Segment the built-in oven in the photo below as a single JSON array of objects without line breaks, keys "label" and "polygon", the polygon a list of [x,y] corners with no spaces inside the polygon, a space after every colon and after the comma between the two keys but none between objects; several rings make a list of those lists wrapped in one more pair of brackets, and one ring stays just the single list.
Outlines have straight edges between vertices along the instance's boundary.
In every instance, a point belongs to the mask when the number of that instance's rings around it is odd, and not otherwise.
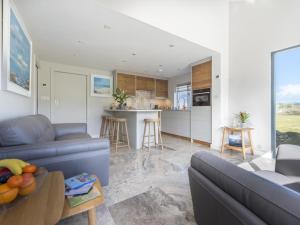
[{"label": "built-in oven", "polygon": [[209,88],[205,89],[201,89],[193,90],[193,106],[210,106],[211,104],[211,89]]}]

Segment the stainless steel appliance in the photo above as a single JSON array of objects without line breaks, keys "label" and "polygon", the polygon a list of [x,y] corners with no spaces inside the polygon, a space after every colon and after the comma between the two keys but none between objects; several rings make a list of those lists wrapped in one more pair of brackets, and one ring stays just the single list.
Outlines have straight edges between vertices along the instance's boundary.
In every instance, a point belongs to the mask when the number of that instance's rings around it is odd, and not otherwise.
[{"label": "stainless steel appliance", "polygon": [[193,106],[210,106],[211,104],[211,89],[209,88],[205,89],[201,89],[193,90]]}]

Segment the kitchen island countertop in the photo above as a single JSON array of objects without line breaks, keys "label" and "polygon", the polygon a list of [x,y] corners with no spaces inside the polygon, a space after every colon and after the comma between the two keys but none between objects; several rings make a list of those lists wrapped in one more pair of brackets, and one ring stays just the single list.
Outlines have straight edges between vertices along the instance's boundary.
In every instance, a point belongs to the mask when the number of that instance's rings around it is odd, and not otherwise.
[{"label": "kitchen island countertop", "polygon": [[124,109],[126,110],[122,109],[107,109],[104,111],[113,112],[159,112],[163,110],[157,109],[126,109],[128,110]]}]

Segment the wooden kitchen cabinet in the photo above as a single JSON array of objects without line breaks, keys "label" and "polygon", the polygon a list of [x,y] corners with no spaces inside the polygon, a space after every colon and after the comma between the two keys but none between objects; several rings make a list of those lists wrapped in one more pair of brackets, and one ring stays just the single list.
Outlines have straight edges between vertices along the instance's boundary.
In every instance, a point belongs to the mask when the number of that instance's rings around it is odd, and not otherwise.
[{"label": "wooden kitchen cabinet", "polygon": [[122,90],[125,90],[126,93],[131,96],[135,96],[136,90],[136,77],[133,75],[121,73],[118,73],[117,76],[117,85],[116,87]]},{"label": "wooden kitchen cabinet", "polygon": [[155,80],[152,78],[137,76],[136,79],[136,90],[137,90],[154,91],[155,89]]},{"label": "wooden kitchen cabinet", "polygon": [[151,78],[147,78],[146,85],[146,90],[150,91],[154,91],[155,89],[155,79]]},{"label": "wooden kitchen cabinet", "polygon": [[136,76],[136,90],[145,90],[146,88],[146,82],[144,77],[142,77]]},{"label": "wooden kitchen cabinet", "polygon": [[208,62],[203,63],[192,67],[192,88],[193,90],[198,89],[211,88],[212,84],[212,61],[208,61]]},{"label": "wooden kitchen cabinet", "polygon": [[159,97],[168,98],[168,80],[166,80],[156,79],[156,97]]}]

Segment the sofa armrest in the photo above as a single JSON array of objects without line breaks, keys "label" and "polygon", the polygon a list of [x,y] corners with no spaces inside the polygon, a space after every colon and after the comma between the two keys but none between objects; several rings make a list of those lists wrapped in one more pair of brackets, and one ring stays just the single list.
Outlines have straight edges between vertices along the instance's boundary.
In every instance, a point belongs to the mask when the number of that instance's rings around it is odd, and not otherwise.
[{"label": "sofa armrest", "polygon": [[24,145],[9,147],[0,148],[0,159],[12,158],[16,158],[21,159],[27,161],[46,158],[79,153],[92,151],[109,150],[110,148],[109,140],[105,139],[92,138],[90,139],[79,139],[58,141],[54,141],[45,143],[30,145]]},{"label": "sofa armrest", "polygon": [[60,137],[65,135],[74,134],[83,133],[87,133],[87,124],[85,123],[63,123],[61,124],[52,124],[54,128],[55,132],[56,139],[58,137]]},{"label": "sofa armrest", "polygon": [[300,146],[293,145],[287,144],[283,144],[278,147],[275,170],[277,172],[287,176],[299,176],[300,178]]}]

